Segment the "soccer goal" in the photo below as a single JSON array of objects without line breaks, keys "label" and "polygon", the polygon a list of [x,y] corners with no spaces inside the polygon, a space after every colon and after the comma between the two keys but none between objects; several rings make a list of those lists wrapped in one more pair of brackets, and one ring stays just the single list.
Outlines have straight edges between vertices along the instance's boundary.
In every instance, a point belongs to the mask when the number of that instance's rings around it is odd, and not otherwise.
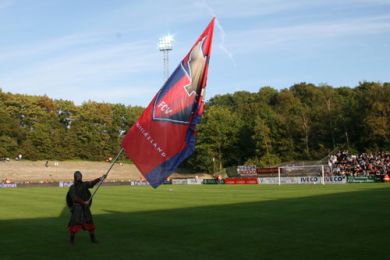
[{"label": "soccer goal", "polygon": [[330,167],[327,165],[313,165],[297,166],[293,165],[289,166],[278,167],[278,171],[272,175],[264,176],[260,176],[259,179],[260,184],[280,184],[278,185],[287,184],[337,184],[346,183],[346,178],[343,176],[336,176],[332,175]]}]

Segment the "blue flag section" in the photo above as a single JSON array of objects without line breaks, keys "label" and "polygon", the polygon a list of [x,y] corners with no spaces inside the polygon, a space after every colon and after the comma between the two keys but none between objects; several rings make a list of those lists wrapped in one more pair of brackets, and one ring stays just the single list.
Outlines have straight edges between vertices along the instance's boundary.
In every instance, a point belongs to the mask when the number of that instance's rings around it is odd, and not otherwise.
[{"label": "blue flag section", "polygon": [[212,20],[184,58],[159,91],[142,114],[138,120],[129,130],[122,142],[122,145],[128,158],[132,160],[152,187],[156,188],[164,182],[178,166],[183,161],[193,153],[195,146],[196,125],[199,123],[203,112],[204,105],[203,101],[207,79],[208,67],[211,51],[215,17]]}]

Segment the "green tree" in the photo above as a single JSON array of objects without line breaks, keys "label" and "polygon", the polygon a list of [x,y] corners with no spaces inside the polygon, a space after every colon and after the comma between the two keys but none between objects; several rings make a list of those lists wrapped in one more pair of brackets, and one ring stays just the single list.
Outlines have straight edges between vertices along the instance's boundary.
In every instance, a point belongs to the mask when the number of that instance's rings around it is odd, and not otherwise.
[{"label": "green tree", "polygon": [[203,145],[203,149],[207,147],[210,150],[205,153],[213,158],[219,171],[225,166],[235,164],[239,158],[237,149],[238,135],[240,129],[241,121],[239,117],[229,109],[225,107],[215,106],[208,106],[203,118],[203,122],[199,127],[198,134],[199,142],[203,144],[206,143],[209,145]]},{"label": "green tree", "polygon": [[389,122],[390,118],[389,107],[389,85],[372,82],[363,82],[356,88],[358,103],[359,119],[358,128],[361,133],[358,143],[358,149],[367,149],[380,150],[389,147]]},{"label": "green tree", "polygon": [[270,134],[271,136],[271,130],[263,119],[259,117],[257,117],[255,121],[254,134],[253,138],[256,144],[256,153],[259,154],[267,154],[271,153],[272,146],[271,145],[271,139]]}]

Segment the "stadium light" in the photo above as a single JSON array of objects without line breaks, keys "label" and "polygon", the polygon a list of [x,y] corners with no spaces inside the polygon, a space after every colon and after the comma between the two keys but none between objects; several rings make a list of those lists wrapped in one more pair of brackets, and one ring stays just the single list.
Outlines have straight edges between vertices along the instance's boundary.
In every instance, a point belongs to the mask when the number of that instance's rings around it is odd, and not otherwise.
[{"label": "stadium light", "polygon": [[159,38],[158,48],[163,54],[163,66],[164,80],[166,80],[168,78],[169,74],[169,51],[173,50],[173,44],[174,40],[173,35],[171,35],[169,34]]},{"label": "stadium light", "polygon": [[168,35],[161,37],[160,37],[158,46],[160,51],[169,51],[173,49],[173,44],[174,40],[173,36],[168,34]]}]

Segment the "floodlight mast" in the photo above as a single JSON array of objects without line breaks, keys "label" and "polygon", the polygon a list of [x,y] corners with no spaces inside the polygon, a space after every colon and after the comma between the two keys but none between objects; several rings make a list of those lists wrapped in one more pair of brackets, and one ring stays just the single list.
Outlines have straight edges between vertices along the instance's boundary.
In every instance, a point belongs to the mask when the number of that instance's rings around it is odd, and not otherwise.
[{"label": "floodlight mast", "polygon": [[174,41],[173,36],[168,34],[168,35],[161,37],[160,37],[158,46],[159,50],[163,53],[163,70],[164,80],[167,80],[169,76],[169,50],[170,52],[173,48],[173,43]]}]

